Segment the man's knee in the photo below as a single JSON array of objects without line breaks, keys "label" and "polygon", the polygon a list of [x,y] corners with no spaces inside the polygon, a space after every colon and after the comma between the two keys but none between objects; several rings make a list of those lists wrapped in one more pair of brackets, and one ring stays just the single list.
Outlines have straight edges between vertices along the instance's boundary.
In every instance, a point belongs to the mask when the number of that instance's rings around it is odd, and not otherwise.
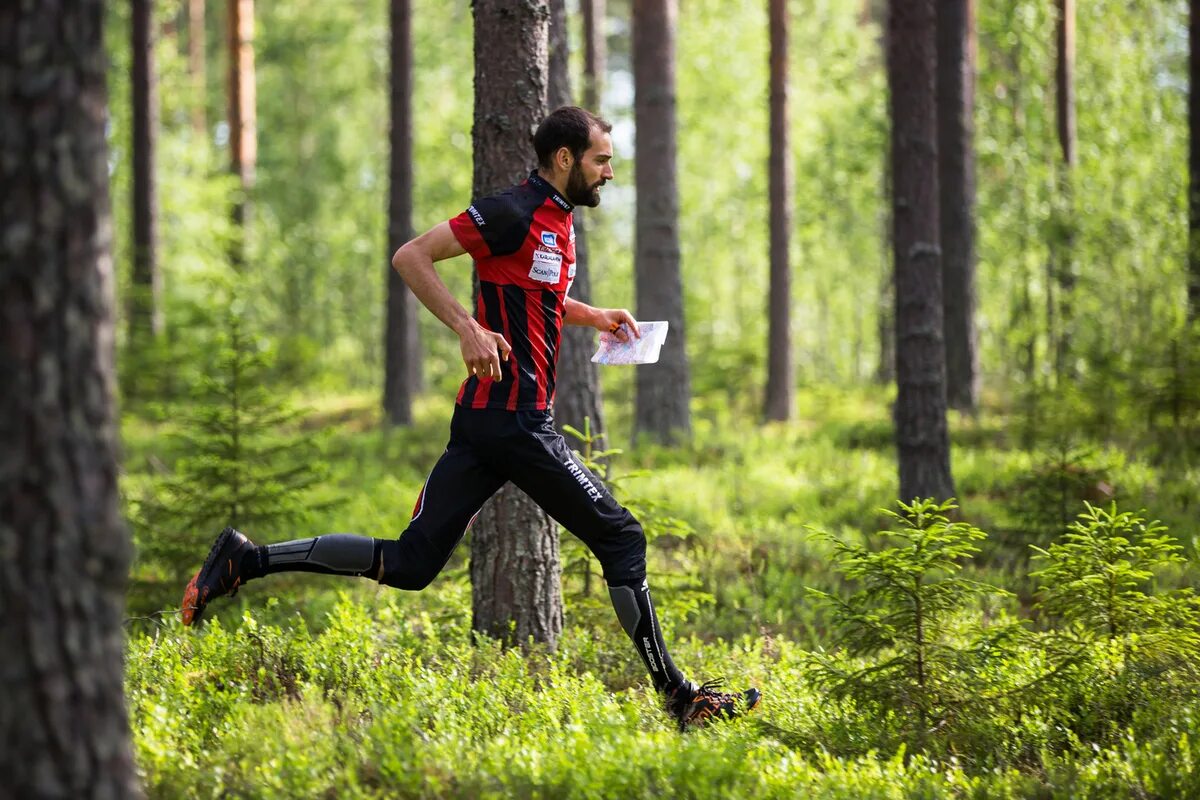
[{"label": "man's knee", "polygon": [[382,548],[382,555],[383,574],[378,583],[394,588],[411,591],[419,591],[429,586],[441,570],[443,565],[428,559],[414,558],[411,553],[406,558],[401,552],[400,540],[384,541]]},{"label": "man's knee", "polygon": [[603,553],[598,552],[605,578],[610,583],[643,579],[646,575],[647,540],[642,526],[632,514],[625,510],[623,517],[613,536],[608,541]]}]

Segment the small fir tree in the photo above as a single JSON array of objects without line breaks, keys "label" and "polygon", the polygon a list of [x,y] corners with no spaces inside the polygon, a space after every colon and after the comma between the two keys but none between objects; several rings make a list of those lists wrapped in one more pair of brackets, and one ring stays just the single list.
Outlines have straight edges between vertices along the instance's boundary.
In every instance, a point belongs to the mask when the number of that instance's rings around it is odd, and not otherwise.
[{"label": "small fir tree", "polygon": [[834,569],[860,586],[844,598],[809,588],[831,612],[837,644],[845,653],[815,653],[811,666],[812,678],[837,698],[851,698],[858,708],[874,714],[884,727],[894,726],[902,743],[924,750],[930,734],[944,732],[976,713],[995,713],[992,702],[1011,697],[1019,687],[1009,685],[1014,673],[997,667],[1014,659],[1027,633],[1019,623],[1003,620],[987,626],[972,617],[973,602],[982,595],[1006,595],[1004,590],[959,576],[962,566],[977,553],[986,533],[965,522],[949,520],[956,506],[952,501],[915,500],[912,504],[899,503],[899,511],[884,510],[896,523],[893,529],[878,532],[896,545],[876,550],[819,534],[834,546]]},{"label": "small fir tree", "polygon": [[192,404],[178,411],[179,432],[173,436],[180,455],[172,471],[148,487],[135,513],[139,529],[140,580],[153,585],[165,582],[178,587],[191,574],[215,533],[227,524],[262,534],[277,534],[304,521],[312,511],[332,504],[313,502],[308,495],[327,475],[318,443],[310,436],[288,430],[304,412],[288,405],[265,381],[272,354],[259,339],[247,333],[239,310],[230,306],[224,331],[216,337],[215,354],[209,369],[194,388]]}]

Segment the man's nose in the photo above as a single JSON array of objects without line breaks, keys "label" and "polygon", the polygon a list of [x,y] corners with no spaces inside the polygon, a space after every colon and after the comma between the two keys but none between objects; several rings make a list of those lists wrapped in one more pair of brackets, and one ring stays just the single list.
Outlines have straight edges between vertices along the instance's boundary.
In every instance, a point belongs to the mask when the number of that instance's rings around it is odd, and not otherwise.
[{"label": "man's nose", "polygon": [[610,165],[606,164],[602,173],[602,177],[606,180],[613,180],[614,176],[614,173]]}]

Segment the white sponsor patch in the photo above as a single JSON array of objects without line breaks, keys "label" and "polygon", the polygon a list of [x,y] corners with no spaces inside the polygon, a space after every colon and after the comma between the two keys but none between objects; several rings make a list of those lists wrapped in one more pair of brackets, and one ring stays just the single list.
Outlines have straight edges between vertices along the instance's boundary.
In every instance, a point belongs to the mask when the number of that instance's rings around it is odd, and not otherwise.
[{"label": "white sponsor patch", "polygon": [[558,253],[553,253],[542,250],[535,250],[532,265],[529,275],[531,279],[541,282],[557,284],[560,278],[562,261],[562,255]]},{"label": "white sponsor patch", "polygon": [[574,242],[576,238],[576,234],[574,225],[572,220],[570,227],[569,236],[569,242]]},{"label": "white sponsor patch", "polygon": [[569,268],[568,275],[568,279],[574,279],[576,275],[576,263],[572,262]]}]

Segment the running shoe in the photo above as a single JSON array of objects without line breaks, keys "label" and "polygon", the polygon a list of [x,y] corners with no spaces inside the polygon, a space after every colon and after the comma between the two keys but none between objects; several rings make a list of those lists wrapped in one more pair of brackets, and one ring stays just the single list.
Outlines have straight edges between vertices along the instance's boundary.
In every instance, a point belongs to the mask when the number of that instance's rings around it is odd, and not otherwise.
[{"label": "running shoe", "polygon": [[761,692],[755,688],[750,688],[740,693],[731,693],[718,691],[721,681],[710,681],[700,685],[687,681],[668,696],[668,710],[678,720],[681,731],[691,727],[702,727],[711,721],[722,719],[730,719],[754,709],[761,700]]},{"label": "running shoe", "polygon": [[208,603],[214,598],[220,596],[233,596],[242,582],[240,571],[242,556],[256,546],[244,535],[231,527],[226,527],[217,537],[203,565],[187,585],[182,602],[182,622],[186,627],[200,622]]}]

